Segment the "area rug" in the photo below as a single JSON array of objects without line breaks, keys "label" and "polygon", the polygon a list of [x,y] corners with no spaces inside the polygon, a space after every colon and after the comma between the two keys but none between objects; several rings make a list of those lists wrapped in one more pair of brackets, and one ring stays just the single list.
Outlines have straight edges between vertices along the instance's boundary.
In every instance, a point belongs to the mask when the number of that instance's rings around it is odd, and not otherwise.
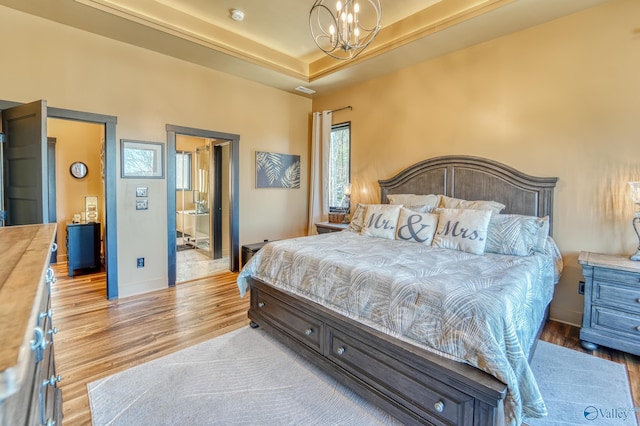
[{"label": "area rug", "polygon": [[[263,330],[246,327],[203,343],[91,383],[88,388],[93,424],[97,426],[112,425],[367,425],[397,425],[397,421],[361,398],[270,337]],[[584,409],[591,406],[596,409],[631,408],[631,402],[625,367],[540,341],[533,364],[551,416],[542,422],[529,422],[531,426],[564,424],[619,425],[637,425],[632,417],[623,422],[607,423],[609,419],[585,420]]]},{"label": "area rug", "polygon": [[602,359],[563,347],[540,341],[533,358],[531,366],[548,411],[548,416],[540,419],[526,419],[525,423],[531,426],[582,425],[601,426],[637,426],[636,408],[633,404],[625,365]]}]

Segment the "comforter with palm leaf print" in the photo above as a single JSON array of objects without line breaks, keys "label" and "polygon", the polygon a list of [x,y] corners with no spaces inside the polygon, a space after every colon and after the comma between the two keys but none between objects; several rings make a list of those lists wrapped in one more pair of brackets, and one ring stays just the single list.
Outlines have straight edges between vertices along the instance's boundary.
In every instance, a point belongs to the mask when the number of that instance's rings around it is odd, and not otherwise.
[{"label": "comforter with palm leaf print", "polygon": [[509,387],[505,402],[505,419],[507,424],[520,425],[523,415],[538,417],[546,415],[546,408],[527,360],[546,308],[552,298],[557,275],[557,256],[537,254],[523,257],[492,254],[478,255],[409,242],[369,237],[349,232],[339,232],[272,242],[264,246],[247,264],[238,277],[238,286],[243,296],[248,289],[247,277],[253,276],[277,288],[306,298],[379,330],[449,358],[472,365],[494,376]]}]

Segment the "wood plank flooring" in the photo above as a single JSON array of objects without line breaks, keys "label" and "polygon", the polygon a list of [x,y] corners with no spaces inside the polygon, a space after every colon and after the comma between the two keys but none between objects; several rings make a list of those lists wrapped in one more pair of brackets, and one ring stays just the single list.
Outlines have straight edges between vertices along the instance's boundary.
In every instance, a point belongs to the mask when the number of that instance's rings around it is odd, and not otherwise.
[{"label": "wood plank flooring", "polygon": [[[56,364],[58,374],[62,375],[64,426],[91,425],[91,420],[86,385],[90,382],[193,345],[247,325],[248,296],[240,299],[235,281],[237,274],[228,272],[213,277],[181,284],[174,288],[112,301],[106,300],[105,273],[68,277],[66,264],[53,265],[58,281],[52,286],[52,302],[54,313],[54,324],[60,331],[55,337]],[[627,365],[635,406],[640,408],[640,357],[604,348],[598,348],[593,355]],[[551,321],[545,327],[541,339],[559,345],[584,352],[579,343],[579,328]],[[637,416],[640,423],[640,412]]]}]

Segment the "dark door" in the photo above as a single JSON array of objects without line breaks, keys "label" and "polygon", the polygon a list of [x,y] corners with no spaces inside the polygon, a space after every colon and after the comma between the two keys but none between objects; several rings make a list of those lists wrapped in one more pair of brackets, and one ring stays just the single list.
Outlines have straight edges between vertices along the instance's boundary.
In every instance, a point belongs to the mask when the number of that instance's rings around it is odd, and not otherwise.
[{"label": "dark door", "polygon": [[[56,175],[55,158],[56,138],[47,137],[47,174],[48,206],[49,214],[48,223],[57,223],[56,206]],[[52,251],[50,261],[50,263],[57,263],[57,245],[56,249]],[[57,241],[57,234],[54,240]]]},{"label": "dark door", "polygon": [[46,101],[43,100],[2,110],[2,127],[5,135],[4,156],[4,172],[6,225],[16,225],[46,223],[49,219],[49,205],[47,181],[47,133],[46,128],[47,108]]}]

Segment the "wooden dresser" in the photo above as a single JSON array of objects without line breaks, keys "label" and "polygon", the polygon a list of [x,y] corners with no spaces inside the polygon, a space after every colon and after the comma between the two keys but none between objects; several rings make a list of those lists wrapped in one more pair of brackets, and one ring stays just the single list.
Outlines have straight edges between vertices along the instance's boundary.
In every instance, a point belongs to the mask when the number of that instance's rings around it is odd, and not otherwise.
[{"label": "wooden dresser", "polygon": [[62,425],[62,395],[56,384],[62,379],[55,372],[53,341],[56,330],[52,325],[52,314],[50,302],[50,284],[55,281],[49,262],[56,230],[55,224],[0,227],[0,251],[2,258],[0,265],[0,323],[2,327],[2,344],[0,348],[0,426]]},{"label": "wooden dresser", "polygon": [[586,252],[580,252],[579,261],[582,266],[585,281],[583,322],[580,334],[581,344],[585,349],[592,350],[596,348],[598,344],[640,356],[640,262],[630,260],[625,256],[617,256]]}]

